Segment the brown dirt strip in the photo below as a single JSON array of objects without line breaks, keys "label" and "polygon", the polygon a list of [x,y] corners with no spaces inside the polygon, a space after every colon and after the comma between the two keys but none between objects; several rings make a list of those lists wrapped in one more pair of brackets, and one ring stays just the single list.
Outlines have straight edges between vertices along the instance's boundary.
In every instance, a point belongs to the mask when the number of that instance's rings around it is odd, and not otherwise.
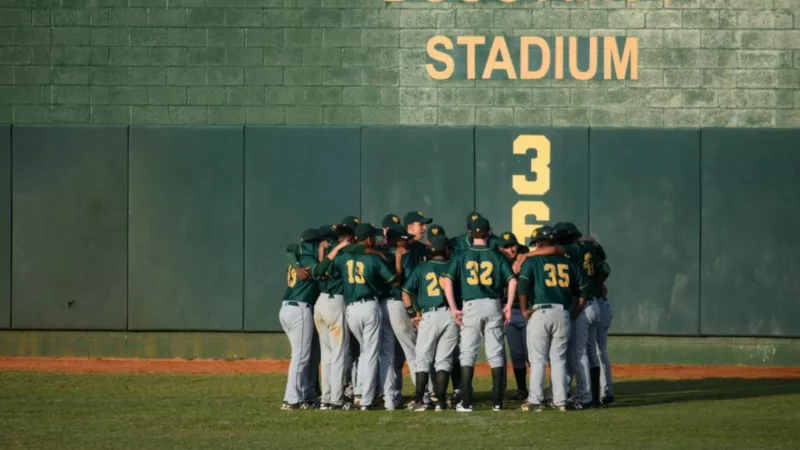
[{"label": "brown dirt strip", "polygon": [[[289,363],[285,360],[260,359],[231,361],[215,360],[93,358],[61,357],[48,358],[34,357],[0,357],[0,371],[20,371],[82,373],[165,373],[210,374],[269,373],[286,373]],[[685,365],[651,365],[615,364],[612,370],[615,378],[699,379],[704,378],[800,378],[800,367],[705,366]],[[490,371],[488,365],[481,363],[476,368],[476,375],[488,375]]]}]

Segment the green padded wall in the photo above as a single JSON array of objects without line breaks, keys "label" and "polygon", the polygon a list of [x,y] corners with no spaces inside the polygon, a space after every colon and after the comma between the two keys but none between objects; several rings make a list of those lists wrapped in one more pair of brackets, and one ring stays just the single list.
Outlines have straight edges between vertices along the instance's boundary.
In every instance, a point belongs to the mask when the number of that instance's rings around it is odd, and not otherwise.
[{"label": "green padded wall", "polygon": [[11,318],[11,199],[11,126],[0,126],[0,328],[10,328]]},{"label": "green padded wall", "polygon": [[243,317],[243,127],[148,127],[130,126],[129,271],[129,329],[136,330],[241,330]]},{"label": "green padded wall", "polygon": [[244,329],[281,331],[278,314],[286,287],[285,247],[287,243],[298,242],[303,229],[339,222],[346,215],[359,215],[359,127],[318,128],[306,127],[247,127],[245,131],[245,272]]},{"label": "green padded wall", "polygon": [[703,129],[702,134],[702,178],[701,333],[709,335],[770,336],[800,336],[800,303],[797,298],[800,287],[800,262],[796,256],[800,251],[796,234],[800,226],[800,213],[797,208],[800,191],[800,130]]},{"label": "green padded wall", "polygon": [[126,269],[127,135],[125,127],[69,126],[15,126],[13,132],[13,175],[12,326],[16,329],[126,329]]},{"label": "green padded wall", "polygon": [[646,334],[687,335],[696,334],[699,328],[700,176],[700,130],[632,130],[592,129],[590,133],[590,232],[604,245],[613,272],[608,284],[608,298],[614,310],[613,334]]},{"label": "green padded wall", "polygon": [[474,145],[472,128],[414,128],[364,127],[362,131],[361,184],[361,202],[363,219],[379,227],[384,216],[389,213],[397,214],[402,219],[408,211],[419,211],[443,227],[448,235],[454,235],[463,228],[463,217],[474,208]]},{"label": "green padded wall", "polygon": [[[527,242],[532,230],[530,225],[543,223],[552,224],[559,221],[572,221],[585,233],[588,223],[587,212],[588,128],[477,128],[475,137],[476,145],[476,210],[489,218],[496,235],[506,231],[516,232],[518,240]],[[464,232],[466,215],[460,218],[460,232]],[[512,226],[512,216],[516,213],[516,226]],[[540,175],[535,175],[532,170],[532,164]],[[514,175],[518,180],[515,188]],[[547,159],[549,146],[549,164]]]}]

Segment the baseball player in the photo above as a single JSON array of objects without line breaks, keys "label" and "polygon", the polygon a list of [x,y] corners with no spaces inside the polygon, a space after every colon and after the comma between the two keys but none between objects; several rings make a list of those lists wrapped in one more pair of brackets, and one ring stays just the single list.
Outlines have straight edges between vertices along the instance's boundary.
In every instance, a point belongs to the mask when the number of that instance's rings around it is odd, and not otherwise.
[{"label": "baseball player", "polygon": [[[453,353],[459,338],[459,330],[449,310],[448,304],[443,292],[443,276],[449,268],[449,240],[443,235],[438,235],[431,240],[429,260],[417,266],[404,284],[402,296],[408,317],[413,318],[418,322],[418,333],[415,350],[417,367],[411,370],[415,372],[416,384],[415,400],[408,405],[411,411],[424,411],[430,408],[423,401],[429,380],[429,369],[432,364],[435,368],[435,391],[437,402],[434,410],[439,411],[446,409],[446,392],[453,361]],[[416,312],[412,303],[412,297],[416,297],[417,305],[421,313]]]},{"label": "baseball player", "polygon": [[426,241],[424,242],[426,246],[430,247],[431,240],[437,235],[446,236],[446,232],[442,226],[434,224],[427,228],[426,235]]},{"label": "baseball player", "polygon": [[[505,328],[517,389],[514,399],[519,400],[524,400],[528,398],[528,392],[526,379],[528,356],[526,344],[527,337],[526,330],[526,320],[523,316],[518,302],[513,302],[510,321]],[[500,235],[499,249],[511,265],[515,262],[519,254],[528,253],[528,248],[520,244],[513,232],[505,232]]]},{"label": "baseball player", "polygon": [[[473,245],[473,239],[470,231],[472,222],[483,217],[480,213],[472,212],[467,216],[466,223],[467,232],[463,235],[455,237],[451,239],[451,244],[454,254],[456,254]],[[499,239],[491,233],[486,238],[487,246],[491,248],[497,248],[499,244]]]},{"label": "baseball player", "polygon": [[[581,293],[582,276],[579,269],[571,260],[558,255],[529,258],[523,265],[519,278],[519,301],[522,314],[528,318],[527,332],[529,356],[531,367],[531,386],[529,400],[521,406],[523,411],[542,411],[544,398],[543,388],[546,362],[550,360],[554,407],[560,411],[567,411],[567,379],[565,372],[568,344],[573,319],[579,314],[583,304]],[[533,241],[537,247],[553,246],[554,230],[547,225],[534,230],[532,235]],[[577,301],[573,302],[573,297],[577,297]]]},{"label": "baseball player", "polygon": [[[360,353],[358,363],[358,376],[361,393],[360,410],[370,410],[375,396],[376,375],[378,374],[379,350],[381,343],[381,330],[382,318],[380,301],[386,289],[385,284],[395,282],[395,273],[378,256],[370,254],[344,253],[335,258],[332,265],[332,277],[337,277],[342,280],[344,287],[344,296],[346,304],[346,319],[349,327],[360,344]],[[355,238],[359,244],[369,247],[374,245],[376,237],[381,235],[381,230],[367,223],[362,223],[355,229]],[[384,405],[387,410],[393,410],[395,406],[396,396],[390,383],[384,383]]]},{"label": "baseball player", "polygon": [[[457,412],[472,412],[472,381],[475,363],[481,338],[485,336],[485,353],[492,369],[493,389],[493,411],[502,411],[502,400],[501,396],[504,334],[503,326],[509,322],[511,311],[511,305],[516,295],[517,281],[507,260],[498,252],[488,247],[486,239],[490,236],[489,222],[484,218],[480,217],[470,224],[471,229],[472,245],[454,257],[446,274],[444,287],[446,296],[454,321],[461,327],[460,336],[460,359],[462,375],[461,388],[462,401],[455,407]],[[453,287],[454,283],[459,283],[463,304],[463,312],[457,309]],[[507,300],[504,308],[501,299],[506,284],[508,288]]]},{"label": "baseball player", "polygon": [[[284,399],[281,409],[286,410],[292,410],[301,408],[301,401],[307,409],[309,405],[307,398],[309,391],[307,384],[309,375],[313,335],[314,330],[312,312],[312,307],[319,294],[317,283],[311,279],[305,280],[297,276],[296,268],[290,265],[287,268],[287,286],[279,316],[282,327],[289,339],[292,353]],[[300,258],[299,263],[303,266],[312,268],[318,264],[314,242],[317,238],[317,229],[307,229],[303,233],[301,238],[302,242],[301,246],[304,253]],[[344,244],[340,244],[331,253],[335,256],[338,251]]]}]

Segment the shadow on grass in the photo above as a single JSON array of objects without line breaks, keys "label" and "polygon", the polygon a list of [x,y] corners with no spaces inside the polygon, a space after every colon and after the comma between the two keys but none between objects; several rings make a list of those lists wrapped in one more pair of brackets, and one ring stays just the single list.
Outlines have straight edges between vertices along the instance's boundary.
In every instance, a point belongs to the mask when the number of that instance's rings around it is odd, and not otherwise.
[{"label": "shadow on grass", "polygon": [[[800,394],[800,378],[774,378],[752,379],[733,378],[725,379],[709,379],[677,380],[620,380],[614,384],[616,402],[614,407],[631,407],[700,401],[728,400]],[[491,393],[479,388],[474,394],[474,403],[491,403]],[[506,404],[513,408],[522,402],[506,400]],[[506,392],[507,397],[514,392]]]}]

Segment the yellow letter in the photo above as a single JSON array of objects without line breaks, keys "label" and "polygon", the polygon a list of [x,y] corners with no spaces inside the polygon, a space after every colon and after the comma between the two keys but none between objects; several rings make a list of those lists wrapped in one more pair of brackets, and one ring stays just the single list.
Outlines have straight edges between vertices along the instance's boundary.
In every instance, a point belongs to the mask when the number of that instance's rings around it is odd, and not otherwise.
[{"label": "yellow letter", "polygon": [[[490,79],[493,71],[496,70],[506,70],[508,79],[517,79],[516,72],[507,46],[504,37],[500,36],[495,37],[482,75],[482,79]],[[501,61],[497,60],[499,54]]]},{"label": "yellow letter", "polygon": [[550,189],[550,171],[549,164],[551,160],[551,144],[545,135],[519,135],[513,143],[513,154],[518,155],[525,155],[529,150],[536,149],[536,156],[530,159],[530,172],[536,176],[533,181],[527,179],[525,175],[512,175],[512,185],[515,191],[521,195],[544,195]]},{"label": "yellow letter", "polygon": [[[544,78],[549,70],[551,61],[551,56],[549,46],[543,38],[539,37],[522,36],[520,41],[521,61],[520,78],[525,80],[530,79],[539,79]],[[537,45],[541,50],[541,67],[532,73],[529,69],[530,65],[529,60],[529,45]]]},{"label": "yellow letter", "polygon": [[563,79],[563,67],[564,63],[563,61],[564,57],[563,52],[563,37],[559,36],[555,38],[556,55],[555,60],[555,79]]},{"label": "yellow letter", "polygon": [[442,71],[436,71],[433,63],[426,64],[426,70],[429,76],[436,80],[443,80],[448,79],[452,76],[454,69],[454,63],[453,59],[450,55],[435,48],[437,44],[442,44],[446,50],[453,50],[453,45],[451,40],[444,36],[434,36],[427,42],[427,51],[430,57],[434,60],[445,63],[445,69]]},{"label": "yellow letter", "polygon": [[467,79],[475,79],[475,57],[476,45],[483,45],[485,42],[485,37],[481,36],[461,36],[457,38],[457,43],[460,45],[467,45]]},{"label": "yellow letter", "polygon": [[[611,80],[612,55],[613,57],[614,70],[617,79],[624,80],[627,71],[627,67],[630,66],[631,80],[638,80],[638,37],[626,37],[624,47],[622,58],[620,58],[619,51],[615,37],[608,36],[604,38],[604,80]],[[629,42],[633,43],[629,48],[628,44]]]},{"label": "yellow letter", "polygon": [[546,222],[550,220],[549,208],[543,201],[527,201],[523,200],[517,202],[512,208],[512,233],[524,240],[531,235],[534,230],[542,226],[542,223],[532,224],[527,224],[527,218],[533,216],[537,222]]},{"label": "yellow letter", "polygon": [[572,77],[577,80],[584,81],[592,79],[595,75],[597,71],[597,37],[590,37],[589,44],[590,48],[589,59],[589,68],[585,71],[581,71],[578,67],[577,59],[578,53],[578,38],[574,37],[569,37],[569,67]]}]

